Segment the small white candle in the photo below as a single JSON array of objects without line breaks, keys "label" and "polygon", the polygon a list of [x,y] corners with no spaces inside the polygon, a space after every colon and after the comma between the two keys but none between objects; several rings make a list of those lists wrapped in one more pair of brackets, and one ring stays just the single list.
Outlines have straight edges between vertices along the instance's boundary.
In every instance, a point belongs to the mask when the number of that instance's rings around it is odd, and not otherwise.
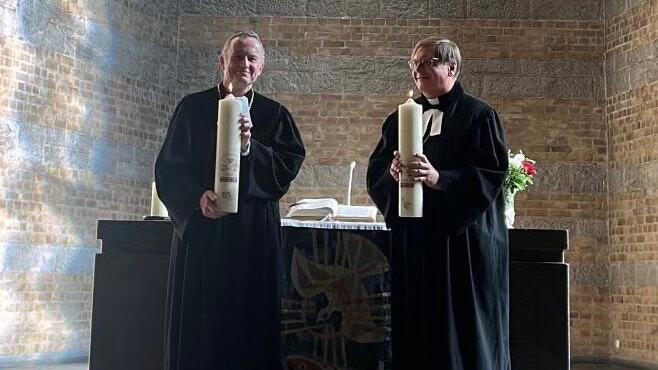
[{"label": "small white candle", "polygon": [[231,94],[232,86],[233,85],[229,84],[229,94],[223,99],[219,101],[217,126],[218,124],[217,137],[215,179],[214,191],[218,196],[216,203],[221,210],[228,213],[236,213],[238,209],[239,183],[240,169],[240,134],[239,123],[240,105],[238,99]]},{"label": "small white candle", "polygon": [[[406,165],[414,159],[413,153],[422,153],[422,106],[414,102],[411,98],[413,92],[409,91],[410,98],[403,104],[399,105],[398,110],[399,121],[398,122],[398,148],[401,162]],[[415,182],[414,179],[402,171],[399,180],[399,217],[422,217],[423,213],[423,191],[421,182]]]},{"label": "small white candle", "polygon": [[151,216],[168,217],[168,212],[166,208],[159,198],[157,194],[156,183],[152,182],[151,192],[152,190],[151,199],[151,203],[150,214]]},{"label": "small white candle", "polygon": [[351,204],[351,193],[353,177],[353,173],[356,163],[357,162],[353,161],[350,163],[349,178],[348,182],[347,199],[347,205],[350,206]]}]

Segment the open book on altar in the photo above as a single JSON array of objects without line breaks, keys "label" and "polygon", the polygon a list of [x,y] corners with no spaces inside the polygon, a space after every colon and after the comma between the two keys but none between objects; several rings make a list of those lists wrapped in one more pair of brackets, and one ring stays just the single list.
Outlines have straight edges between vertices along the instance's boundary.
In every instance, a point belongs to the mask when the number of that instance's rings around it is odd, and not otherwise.
[{"label": "open book on altar", "polygon": [[318,198],[314,199],[303,199],[292,205],[290,207],[285,217],[302,220],[329,220],[351,222],[376,222],[377,212],[377,208],[373,206],[358,206],[337,204],[339,203],[333,198]]}]

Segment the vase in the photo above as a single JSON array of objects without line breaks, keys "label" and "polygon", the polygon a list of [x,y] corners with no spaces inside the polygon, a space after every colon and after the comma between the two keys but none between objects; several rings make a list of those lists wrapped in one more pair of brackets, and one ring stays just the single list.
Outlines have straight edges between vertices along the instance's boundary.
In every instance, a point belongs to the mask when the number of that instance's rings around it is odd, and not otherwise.
[{"label": "vase", "polygon": [[504,209],[505,223],[508,229],[513,228],[515,217],[514,200],[516,192],[508,193],[510,192],[505,192],[505,205]]}]

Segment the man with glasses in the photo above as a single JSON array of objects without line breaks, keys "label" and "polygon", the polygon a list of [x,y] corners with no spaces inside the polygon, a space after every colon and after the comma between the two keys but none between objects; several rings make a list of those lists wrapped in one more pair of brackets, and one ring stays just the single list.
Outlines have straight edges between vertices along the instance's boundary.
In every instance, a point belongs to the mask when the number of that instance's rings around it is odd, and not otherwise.
[{"label": "man with glasses", "polygon": [[[280,222],[278,199],[285,194],[301,166],[305,153],[301,138],[290,112],[280,103],[254,92],[253,85],[262,72],[265,56],[263,45],[255,32],[238,32],[227,40],[218,59],[218,66],[222,72],[222,81],[215,87],[184,97],[175,110],[163,145],[156,162],[155,171],[158,194],[168,209],[175,227],[170,266],[165,364],[166,370],[280,370],[279,266],[280,256]],[[218,108],[218,101],[229,93],[230,83],[233,95],[247,97],[250,115],[243,114],[237,124],[241,130],[241,151],[238,210],[235,214],[225,214],[214,204],[219,195],[213,192]]]},{"label": "man with glasses", "polygon": [[[495,110],[485,103],[465,93],[457,78],[461,70],[461,56],[458,46],[450,40],[431,38],[418,42],[412,52],[409,64],[413,81],[422,94],[416,101],[423,106],[423,153],[416,153],[412,161],[403,164],[398,153],[398,113],[393,113],[384,122],[381,139],[370,157],[367,175],[367,183],[369,194],[382,212],[393,233],[392,263],[392,332],[394,369],[487,370],[510,370],[508,323],[508,237],[503,215],[504,203],[503,186],[508,163],[503,127]],[[400,171],[423,183],[423,218],[398,218],[398,184]]]}]

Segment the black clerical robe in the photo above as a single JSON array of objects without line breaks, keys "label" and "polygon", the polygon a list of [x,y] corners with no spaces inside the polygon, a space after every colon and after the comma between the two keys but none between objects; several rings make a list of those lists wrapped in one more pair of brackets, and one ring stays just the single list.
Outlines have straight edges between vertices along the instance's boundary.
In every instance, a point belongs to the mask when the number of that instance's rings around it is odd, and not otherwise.
[{"label": "black clerical robe", "polygon": [[[508,240],[503,213],[504,203],[503,186],[508,160],[503,128],[496,112],[485,103],[464,93],[458,81],[450,92],[440,97],[438,109],[443,112],[441,135],[429,136],[430,126],[426,131],[423,152],[440,174],[438,191],[423,185],[423,218],[398,218],[398,185],[389,173],[394,150],[398,149],[398,113],[391,114],[383,124],[382,137],[370,158],[367,174],[368,192],[384,216],[393,233],[392,262],[392,323],[393,361],[395,370],[425,369],[456,370],[510,370],[508,330]],[[424,96],[415,100],[426,110],[433,108]]]},{"label": "black clerical robe", "polygon": [[250,112],[253,125],[250,153],[241,158],[240,168],[238,213],[213,220],[203,217],[199,209],[199,200],[204,191],[214,189],[214,177],[219,89],[213,88],[184,97],[173,114],[165,141],[157,159],[155,172],[158,194],[168,210],[175,227],[171,256],[168,300],[165,368],[169,370],[215,370],[280,369],[279,267],[280,223],[278,200],[285,193],[301,166],[305,153],[301,138],[291,115],[284,106],[262,95],[255,94]]}]

